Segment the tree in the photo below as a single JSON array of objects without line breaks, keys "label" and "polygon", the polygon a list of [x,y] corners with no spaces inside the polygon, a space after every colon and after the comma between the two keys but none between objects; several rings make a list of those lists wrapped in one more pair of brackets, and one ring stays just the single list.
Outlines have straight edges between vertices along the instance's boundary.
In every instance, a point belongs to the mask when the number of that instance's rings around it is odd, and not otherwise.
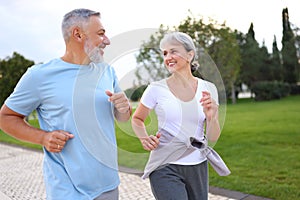
[{"label": "tree", "polygon": [[[198,54],[198,58],[197,60],[200,66],[198,70],[200,79],[201,77],[213,83],[217,86],[219,94],[219,100],[221,103],[226,102],[226,91],[230,91],[234,90],[234,84],[231,82],[235,82],[239,69],[239,53],[237,42],[234,35],[230,29],[226,27],[225,23],[221,24],[211,18],[206,24],[203,18],[198,19],[193,16],[188,16],[185,20],[184,19],[178,27],[178,31],[184,32],[188,34],[192,37],[197,48]],[[232,102],[235,103],[235,95]]]},{"label": "tree", "polygon": [[263,45],[259,48],[259,52],[258,57],[260,62],[258,62],[259,66],[258,67],[259,70],[257,76],[257,81],[272,81],[273,79],[273,69],[272,65],[271,56],[268,52],[267,48],[263,41]]},{"label": "tree", "polygon": [[240,73],[240,79],[251,89],[254,82],[259,80],[258,79],[258,75],[261,64],[262,66],[260,56],[259,58],[260,50],[259,45],[255,38],[255,35],[253,23],[251,23],[248,32],[243,39],[243,43],[242,41],[240,46],[242,63]]},{"label": "tree", "polygon": [[277,45],[276,38],[276,36],[274,36],[274,38],[272,48],[271,62],[272,68],[272,75],[273,79],[272,80],[282,81],[283,79],[283,69],[281,61],[281,55]]},{"label": "tree", "polygon": [[213,59],[216,63],[224,81],[226,90],[229,91],[227,94],[231,94],[232,103],[235,104],[236,102],[236,88],[235,86],[239,72],[241,63],[240,51],[239,46],[237,40],[236,33],[231,31],[228,27],[221,27],[217,32],[218,36],[218,40],[214,41],[209,48],[209,53]]},{"label": "tree", "polygon": [[282,48],[281,53],[282,51],[283,69],[283,81],[292,84],[296,84],[299,79],[299,61],[297,55],[296,44],[295,37],[290,25],[289,19],[288,8],[284,8],[282,12],[283,35],[282,38]]},{"label": "tree", "polygon": [[0,97],[0,103],[3,104],[5,100],[12,92],[18,81],[27,69],[30,66],[34,65],[34,62],[30,60],[25,59],[23,56],[15,52],[14,52],[11,58],[7,57],[6,59],[2,60],[0,60],[0,92],[1,90]]},{"label": "tree", "polygon": [[162,39],[164,35],[169,29],[168,27],[164,27],[162,24],[159,28],[158,32],[151,36],[148,41],[144,42],[141,47],[139,53],[136,58],[138,64],[138,68],[135,72],[135,74],[138,80],[138,85],[134,87],[138,87],[142,85],[146,85],[151,82],[154,81],[160,80],[168,76],[170,74],[169,73],[165,68],[163,64],[163,60],[162,55],[159,48],[159,43],[161,39]]},{"label": "tree", "polygon": [[[198,58],[197,60],[200,65],[199,70],[194,75],[204,78],[216,84],[219,94],[224,93],[223,81],[219,72],[220,70],[222,77],[226,77],[225,85],[231,85],[235,80],[238,73],[239,63],[240,60],[238,46],[231,30],[223,24],[219,24],[210,18],[209,23],[204,23],[203,18],[198,19],[193,16],[189,16],[184,20],[182,21],[178,27],[174,27],[174,30],[184,32],[192,37],[196,46]],[[163,65],[163,61],[161,53],[159,49],[159,42],[165,33],[171,29],[167,28],[161,26],[158,32],[150,37],[149,41],[143,44],[137,57],[137,61],[140,66],[136,72],[136,76],[140,80],[140,84],[144,84],[153,80],[159,80],[168,76],[169,74]],[[219,95],[220,99],[220,103],[226,101],[226,95]],[[206,52],[210,53],[210,47],[212,53],[218,53],[218,56],[209,56]],[[213,48],[213,46],[220,46],[217,48]],[[217,75],[221,78],[216,78]],[[218,60],[212,60],[212,58]],[[230,81],[230,84],[226,83]],[[216,68],[215,62],[217,66]]]},{"label": "tree", "polygon": [[[293,31],[295,38],[295,42],[296,52],[298,60],[298,63],[300,63],[300,28],[298,27],[294,24],[290,22],[291,27]],[[298,80],[300,83],[300,64],[298,64],[298,70],[297,68],[298,74]]]}]

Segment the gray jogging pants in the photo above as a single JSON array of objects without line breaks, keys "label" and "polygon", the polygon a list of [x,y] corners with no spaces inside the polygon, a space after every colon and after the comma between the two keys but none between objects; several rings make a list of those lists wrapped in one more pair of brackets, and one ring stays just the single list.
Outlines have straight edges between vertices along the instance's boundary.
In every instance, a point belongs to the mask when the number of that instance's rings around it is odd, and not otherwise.
[{"label": "gray jogging pants", "polygon": [[154,196],[155,196],[156,200],[208,200],[208,169],[207,160],[201,163],[196,165],[181,165],[169,164],[152,172],[149,177],[152,191]]}]

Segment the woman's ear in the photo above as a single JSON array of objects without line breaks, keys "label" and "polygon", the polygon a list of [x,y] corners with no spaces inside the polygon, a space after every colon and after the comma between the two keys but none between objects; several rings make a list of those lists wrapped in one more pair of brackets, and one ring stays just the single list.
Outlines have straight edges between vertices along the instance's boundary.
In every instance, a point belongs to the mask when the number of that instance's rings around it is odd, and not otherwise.
[{"label": "woman's ear", "polygon": [[193,60],[194,56],[195,56],[194,51],[189,51],[188,54],[188,60],[191,62]]}]

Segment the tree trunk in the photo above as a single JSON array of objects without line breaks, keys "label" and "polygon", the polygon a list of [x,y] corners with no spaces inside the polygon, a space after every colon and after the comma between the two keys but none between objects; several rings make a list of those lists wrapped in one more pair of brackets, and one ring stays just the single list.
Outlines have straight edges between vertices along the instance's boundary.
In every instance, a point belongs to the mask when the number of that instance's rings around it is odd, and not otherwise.
[{"label": "tree trunk", "polygon": [[236,104],[236,99],[235,88],[234,83],[231,83],[231,94],[232,104]]}]

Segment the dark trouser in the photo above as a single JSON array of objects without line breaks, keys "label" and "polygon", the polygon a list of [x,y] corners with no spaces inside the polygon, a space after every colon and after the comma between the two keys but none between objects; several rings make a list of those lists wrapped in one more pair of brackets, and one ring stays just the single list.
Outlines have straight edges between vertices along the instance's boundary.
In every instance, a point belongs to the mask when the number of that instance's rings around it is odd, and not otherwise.
[{"label": "dark trouser", "polygon": [[196,165],[180,165],[170,164],[163,167],[151,173],[149,177],[152,191],[154,195],[157,200],[208,200],[208,170],[207,161],[206,161]]},{"label": "dark trouser", "polygon": [[95,199],[93,200],[118,200],[119,194],[118,188],[115,189],[107,192],[106,192],[102,194]]}]

